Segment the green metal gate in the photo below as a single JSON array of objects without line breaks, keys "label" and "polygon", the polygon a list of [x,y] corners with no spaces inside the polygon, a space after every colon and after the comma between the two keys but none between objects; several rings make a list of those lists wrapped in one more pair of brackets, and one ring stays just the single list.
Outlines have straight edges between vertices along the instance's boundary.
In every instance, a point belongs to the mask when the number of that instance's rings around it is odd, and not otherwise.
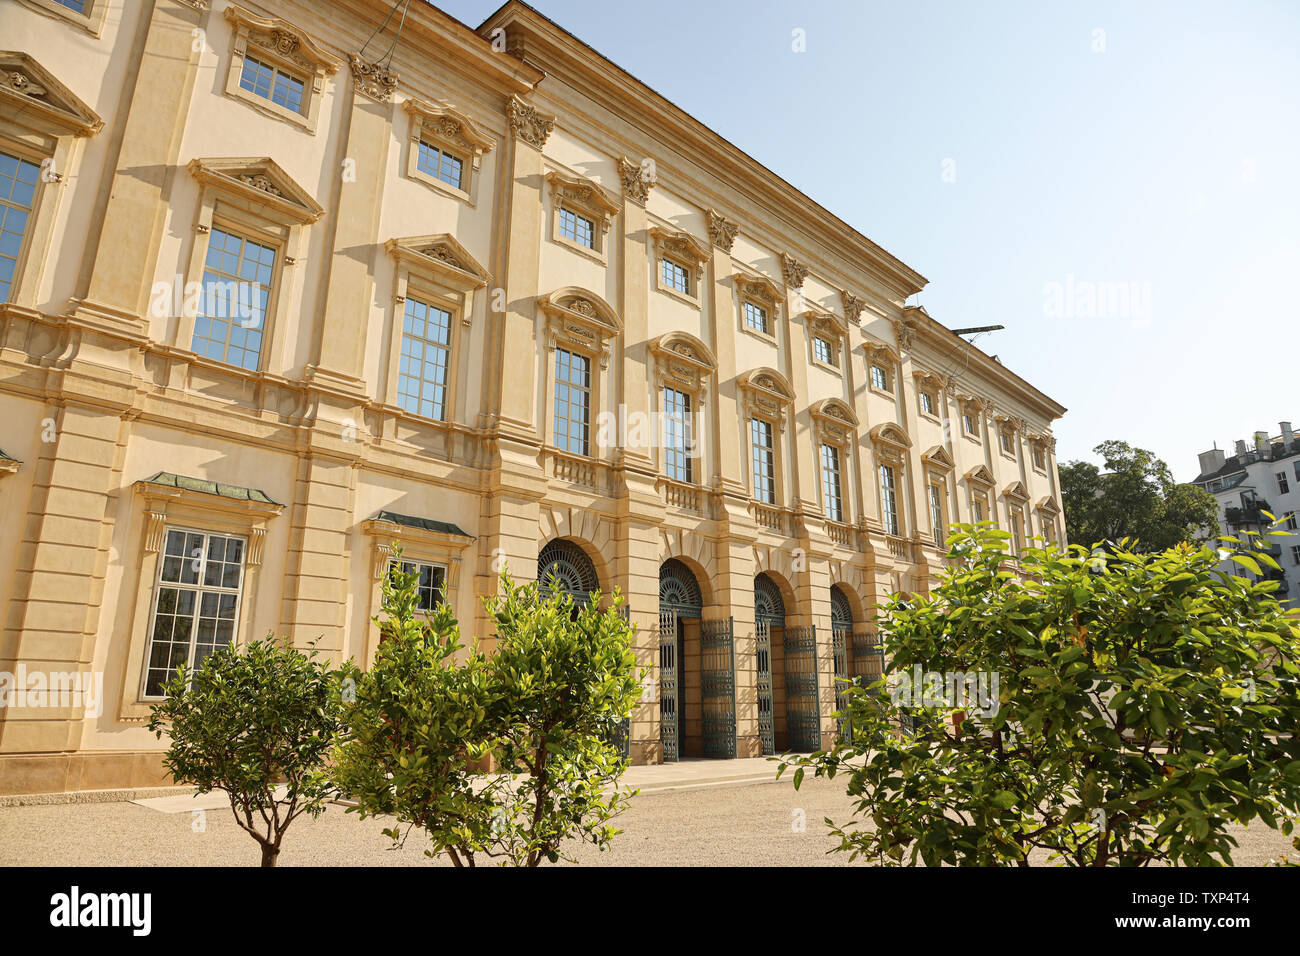
[{"label": "green metal gate", "polygon": [[760,574],[754,580],[755,614],[758,728],[763,755],[776,755],[772,672],[771,627],[783,627],[785,611],[779,589],[766,575]]},{"label": "green metal gate", "polygon": [[[866,625],[861,625],[853,632],[851,640],[853,675],[859,679],[859,683],[870,693],[879,693],[873,686],[880,678],[884,670],[884,659],[883,646],[877,633]],[[858,740],[855,736],[855,742],[859,743],[870,742]]]},{"label": "green metal gate", "polygon": [[676,610],[661,611],[659,626],[659,651],[660,731],[664,762],[673,762],[679,760],[678,654],[677,647],[678,620]]},{"label": "green metal gate", "polygon": [[786,628],[784,635],[784,651],[786,698],[786,720],[788,743],[790,751],[815,751],[821,748],[815,626]]},{"label": "green metal gate", "polygon": [[[837,734],[844,735],[850,719],[846,712],[848,705],[848,698],[845,681],[850,678],[848,651],[853,623],[851,606],[838,587],[831,587],[831,608],[833,663],[835,682],[835,710],[846,715],[837,719]],[[851,738],[851,727],[848,732]]]},{"label": "green metal gate", "polygon": [[705,621],[701,624],[701,675],[702,697],[703,751],[705,757],[729,759],[736,757],[736,724],[733,619]]}]

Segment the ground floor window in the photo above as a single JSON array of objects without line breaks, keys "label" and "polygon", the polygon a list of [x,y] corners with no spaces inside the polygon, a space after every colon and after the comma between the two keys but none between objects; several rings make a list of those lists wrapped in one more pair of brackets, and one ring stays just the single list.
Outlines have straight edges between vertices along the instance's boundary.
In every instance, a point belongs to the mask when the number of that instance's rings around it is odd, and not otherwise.
[{"label": "ground floor window", "polygon": [[159,565],[159,575],[150,629],[144,696],[162,697],[164,686],[178,667],[195,668],[220,647],[232,644],[236,635],[243,578],[246,543],[244,538],[187,529],[168,528],[163,557]]},{"label": "ground floor window", "polygon": [[[422,611],[429,611],[444,602],[446,571],[443,566],[418,562],[402,561],[399,566],[403,572],[410,573],[415,572],[419,574],[417,586],[417,608]],[[398,568],[398,561],[391,561],[389,567],[391,576]]]}]

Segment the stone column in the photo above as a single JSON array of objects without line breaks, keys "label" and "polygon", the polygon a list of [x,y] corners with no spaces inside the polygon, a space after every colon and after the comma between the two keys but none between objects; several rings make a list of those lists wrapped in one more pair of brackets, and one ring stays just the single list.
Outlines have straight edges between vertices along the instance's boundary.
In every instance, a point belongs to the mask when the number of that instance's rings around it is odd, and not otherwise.
[{"label": "stone column", "polygon": [[812,425],[808,405],[808,386],[807,371],[809,351],[808,333],[802,318],[796,317],[805,310],[802,286],[809,268],[788,255],[782,255],[783,275],[787,289],[786,314],[786,348],[784,373],[789,379],[795,398],[795,404],[791,411],[792,425],[787,446],[790,458],[785,465],[785,472],[791,482],[786,502],[799,514],[815,514],[819,512],[817,486],[811,447]]}]

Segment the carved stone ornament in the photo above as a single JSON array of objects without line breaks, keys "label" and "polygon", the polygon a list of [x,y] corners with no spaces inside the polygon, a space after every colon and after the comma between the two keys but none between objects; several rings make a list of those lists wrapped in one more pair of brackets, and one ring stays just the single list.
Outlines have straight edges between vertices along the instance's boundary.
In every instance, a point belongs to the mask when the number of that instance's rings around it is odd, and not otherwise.
[{"label": "carved stone ornament", "polygon": [[906,319],[898,319],[892,320],[900,350],[910,350],[915,343],[916,328],[915,324]]},{"label": "carved stone ornament", "polygon": [[44,96],[46,91],[43,87],[32,81],[28,75],[16,70],[9,70],[4,73],[3,78],[4,85],[13,90],[26,96],[37,98]]},{"label": "carved stone ornament", "polygon": [[238,176],[241,181],[253,187],[276,197],[282,197],[283,193],[269,177],[263,174],[258,174],[245,174]]},{"label": "carved stone ornament", "polygon": [[731,252],[738,230],[738,224],[728,220],[712,209],[708,209],[708,228],[710,239],[715,246],[727,252]]},{"label": "carved stone ornament", "polygon": [[788,287],[795,290],[800,290],[810,271],[808,267],[792,257],[783,253],[781,257],[783,280]]},{"label": "carved stone ornament", "polygon": [[542,114],[533,106],[523,101],[517,96],[512,96],[507,105],[509,124],[514,135],[526,143],[539,150],[543,148],[555,124],[555,117]]},{"label": "carved stone ornament", "polygon": [[634,163],[624,157],[619,160],[619,173],[625,195],[627,199],[642,207],[646,205],[649,192],[654,184],[654,180],[647,176],[644,167]]},{"label": "carved stone ornament", "polygon": [[378,102],[384,103],[390,100],[395,89],[397,81],[396,74],[375,64],[369,63],[356,54],[349,54],[349,62],[357,91]]},{"label": "carved stone ornament", "polygon": [[841,297],[845,315],[848,322],[852,324],[858,324],[861,314],[865,307],[865,300],[858,296],[846,290],[841,290]]}]

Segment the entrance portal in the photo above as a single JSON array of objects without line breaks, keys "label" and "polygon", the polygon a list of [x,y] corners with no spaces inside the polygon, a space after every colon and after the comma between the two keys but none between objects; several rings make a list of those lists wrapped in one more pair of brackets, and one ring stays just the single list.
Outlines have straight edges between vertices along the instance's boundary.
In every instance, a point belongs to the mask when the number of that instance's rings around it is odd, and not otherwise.
[{"label": "entrance portal", "polygon": [[671,558],[660,567],[660,603],[659,652],[660,674],[660,730],[664,761],[674,761],[686,757],[735,757],[734,639],[731,619],[703,621],[702,595],[696,577],[683,562]]}]

